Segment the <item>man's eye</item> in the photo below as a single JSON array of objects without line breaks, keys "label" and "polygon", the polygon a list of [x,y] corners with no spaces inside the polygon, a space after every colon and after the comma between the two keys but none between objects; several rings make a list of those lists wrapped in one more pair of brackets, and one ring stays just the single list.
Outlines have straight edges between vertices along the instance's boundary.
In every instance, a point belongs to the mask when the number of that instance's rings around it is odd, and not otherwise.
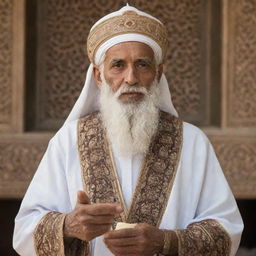
[{"label": "man's eye", "polygon": [[140,68],[148,68],[150,65],[146,62],[139,62],[138,64],[137,62],[137,67]]},{"label": "man's eye", "polygon": [[123,64],[121,63],[116,63],[111,66],[114,68],[119,68],[123,67]]}]

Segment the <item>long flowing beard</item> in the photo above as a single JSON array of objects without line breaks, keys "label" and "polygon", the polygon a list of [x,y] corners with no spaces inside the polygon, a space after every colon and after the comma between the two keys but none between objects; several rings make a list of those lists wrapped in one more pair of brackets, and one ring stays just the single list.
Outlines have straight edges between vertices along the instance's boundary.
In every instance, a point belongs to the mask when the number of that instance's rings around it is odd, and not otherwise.
[{"label": "long flowing beard", "polygon": [[[146,154],[153,136],[156,132],[158,126],[159,116],[159,87],[156,78],[152,83],[149,90],[138,86],[137,87],[124,84],[114,93],[109,85],[102,76],[102,83],[100,97],[100,110],[102,114],[103,123],[106,129],[108,137],[116,152],[122,156],[140,154]],[[133,91],[139,92],[144,94],[144,98],[138,102],[122,103],[118,97],[125,92],[135,92]]]}]

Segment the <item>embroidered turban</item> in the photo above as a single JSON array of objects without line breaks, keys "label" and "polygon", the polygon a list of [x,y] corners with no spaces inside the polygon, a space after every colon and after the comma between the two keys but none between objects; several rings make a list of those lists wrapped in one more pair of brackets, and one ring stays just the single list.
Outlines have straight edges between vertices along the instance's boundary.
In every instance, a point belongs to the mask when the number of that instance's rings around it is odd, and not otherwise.
[{"label": "embroidered turban", "polygon": [[[70,122],[95,111],[99,110],[98,98],[100,92],[93,75],[93,64],[99,65],[101,62],[106,51],[113,46],[119,43],[131,41],[135,41],[147,44],[154,52],[156,63],[161,64],[166,54],[168,44],[167,35],[167,31],[165,27],[158,19],[135,8],[130,6],[125,6],[119,10],[105,16],[95,23],[90,31],[87,42],[87,50],[88,56],[91,62],[87,71],[86,79],[81,93],[79,97],[65,122],[66,123]],[[159,82],[161,102],[159,108],[164,111],[172,114],[178,116],[177,112],[174,107],[171,98],[168,83],[164,74],[163,73]]]},{"label": "embroidered turban", "polygon": [[135,41],[144,43],[151,47],[154,52],[155,57],[158,64],[162,62],[166,54],[168,45],[168,36],[166,27],[157,19],[150,15],[140,11],[133,7],[125,6],[119,10],[108,15],[99,20],[91,29],[87,41],[87,53],[91,62],[98,65],[100,62],[102,57],[107,50],[114,45],[122,42]]}]

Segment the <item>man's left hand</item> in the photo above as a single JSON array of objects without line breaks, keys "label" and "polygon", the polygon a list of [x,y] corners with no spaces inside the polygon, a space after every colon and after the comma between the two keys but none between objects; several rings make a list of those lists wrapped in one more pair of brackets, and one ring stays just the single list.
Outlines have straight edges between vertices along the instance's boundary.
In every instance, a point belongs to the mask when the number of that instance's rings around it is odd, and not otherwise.
[{"label": "man's left hand", "polygon": [[137,224],[135,228],[124,229],[111,231],[107,232],[104,236],[105,240],[104,239],[106,245],[113,254],[117,256],[152,256],[156,253],[161,252],[164,242],[164,235],[163,231],[153,226],[143,223],[141,224]]}]

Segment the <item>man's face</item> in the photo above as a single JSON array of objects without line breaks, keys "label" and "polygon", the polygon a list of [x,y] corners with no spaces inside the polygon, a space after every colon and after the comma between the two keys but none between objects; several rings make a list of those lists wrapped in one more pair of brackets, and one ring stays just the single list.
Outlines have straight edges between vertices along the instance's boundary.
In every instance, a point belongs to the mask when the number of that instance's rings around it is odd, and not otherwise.
[{"label": "man's face", "polygon": [[[142,87],[148,90],[156,76],[156,63],[155,63],[153,50],[145,44],[138,42],[125,42],[116,45],[107,50],[104,63],[104,76],[107,82],[115,93],[121,86],[125,84],[133,88],[137,88]],[[119,100],[125,103],[134,102],[142,100],[145,94],[138,92],[134,92],[127,92],[123,93],[119,96]]]}]

